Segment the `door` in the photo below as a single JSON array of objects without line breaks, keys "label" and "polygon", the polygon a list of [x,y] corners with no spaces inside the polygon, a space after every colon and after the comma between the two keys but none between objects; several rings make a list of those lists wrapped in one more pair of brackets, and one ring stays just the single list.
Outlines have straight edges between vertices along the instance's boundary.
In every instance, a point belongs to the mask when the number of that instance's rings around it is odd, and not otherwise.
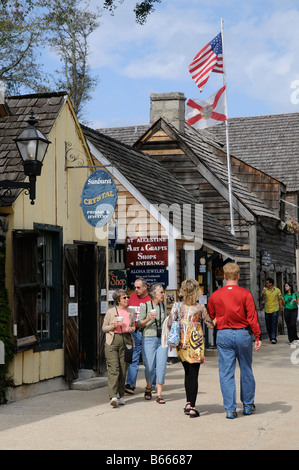
[{"label": "door", "polygon": [[94,244],[80,244],[78,247],[78,279],[79,297],[78,301],[79,325],[79,340],[80,362],[80,368],[85,369],[91,369],[96,370],[97,366],[97,315],[96,268],[97,264],[95,246]]},{"label": "door", "polygon": [[92,243],[78,243],[64,246],[64,275],[65,329],[65,374],[68,381],[76,380],[79,369],[90,369],[103,373],[105,369],[104,343],[105,339],[101,327],[105,311],[101,312],[101,305],[106,305],[106,247],[97,247]]}]

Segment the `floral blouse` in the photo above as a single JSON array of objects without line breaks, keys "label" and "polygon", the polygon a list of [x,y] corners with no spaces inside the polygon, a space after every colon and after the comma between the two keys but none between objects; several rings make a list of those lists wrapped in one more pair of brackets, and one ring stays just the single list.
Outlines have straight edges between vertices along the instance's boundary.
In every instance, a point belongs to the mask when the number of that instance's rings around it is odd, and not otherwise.
[{"label": "floral blouse", "polygon": [[[179,313],[180,323],[180,341],[177,347],[177,353],[181,360],[191,363],[200,363],[204,362],[204,352],[205,352],[203,331],[201,324],[202,320],[204,321],[208,328],[214,328],[214,324],[209,315],[204,305],[198,304],[191,306],[187,306],[182,301],[179,305],[180,309]],[[176,308],[175,314],[178,315],[178,308]]]}]

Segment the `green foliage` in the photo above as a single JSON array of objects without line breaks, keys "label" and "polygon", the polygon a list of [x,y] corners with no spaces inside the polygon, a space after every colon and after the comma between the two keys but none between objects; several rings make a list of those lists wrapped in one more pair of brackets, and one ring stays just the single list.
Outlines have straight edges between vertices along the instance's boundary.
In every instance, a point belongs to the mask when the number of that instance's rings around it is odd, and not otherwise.
[{"label": "green foliage", "polygon": [[[136,7],[134,9],[135,16],[136,18],[136,22],[142,25],[146,22],[148,15],[152,13],[154,10],[154,3],[161,3],[161,0],[144,0],[139,3],[136,3]],[[117,3],[119,4],[124,2],[124,0],[118,0],[118,2],[115,1],[117,0],[105,0],[103,4],[103,7],[109,11],[113,16],[114,12],[114,11],[117,7]]]},{"label": "green foliage", "polygon": [[[100,7],[106,8],[112,15],[119,4],[126,0],[98,0],[92,4],[99,8],[89,10],[90,0],[0,0],[0,81],[4,84],[6,93],[10,94],[64,90],[68,92],[76,112],[79,116],[85,103],[91,99],[93,91],[98,81],[97,77],[92,76],[88,62],[89,52],[89,36],[99,25]],[[61,69],[50,74],[44,72],[41,54],[46,52],[49,45],[58,55],[62,63]],[[137,23],[142,24],[146,22],[148,15],[154,11],[154,5],[162,0],[141,0],[134,8]]]},{"label": "green foliage", "polygon": [[43,23],[36,13],[35,9],[31,0],[2,0],[0,4],[0,79],[5,85],[6,92],[11,94],[19,92],[21,88],[38,92],[46,91],[46,77],[42,71],[42,65],[38,63],[38,48],[42,43],[42,35]]},{"label": "green foliage", "polygon": [[98,11],[92,12],[88,10],[89,2],[84,2],[81,0],[44,0],[43,5],[48,8],[48,13],[44,17],[47,27],[47,38],[51,46],[58,55],[62,63],[62,69],[57,71],[56,76],[55,84],[57,88],[68,92],[76,113],[79,117],[83,106],[87,101],[91,99],[91,94],[98,80],[92,76],[90,68],[88,64],[89,50],[88,39],[90,35],[99,25],[97,19],[99,15]]},{"label": "green foliage", "polygon": [[155,3],[159,3],[162,1],[160,0],[145,0],[140,3],[137,3],[135,8],[134,10],[136,17],[136,22],[142,25],[146,22],[148,15],[154,11],[154,7],[153,4]]}]

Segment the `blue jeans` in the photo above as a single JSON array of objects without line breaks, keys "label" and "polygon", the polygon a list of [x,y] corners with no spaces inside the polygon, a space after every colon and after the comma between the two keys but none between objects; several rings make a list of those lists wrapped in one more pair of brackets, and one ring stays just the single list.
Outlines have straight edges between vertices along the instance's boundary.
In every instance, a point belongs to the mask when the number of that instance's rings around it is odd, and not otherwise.
[{"label": "blue jeans", "polygon": [[133,349],[133,355],[132,362],[129,366],[127,374],[126,384],[128,384],[135,388],[136,386],[136,382],[138,373],[140,358],[140,356],[142,348],[142,333],[138,330],[132,333],[135,345]]},{"label": "blue jeans", "polygon": [[142,350],[143,360],[145,367],[145,378],[148,383],[152,385],[153,379],[153,375],[156,367],[156,380],[157,384],[164,384],[165,380],[165,376],[166,366],[168,354],[168,347],[162,349],[161,342],[161,338],[155,337],[143,337],[143,341]]},{"label": "blue jeans", "polygon": [[267,332],[269,336],[270,340],[275,340],[277,335],[278,317],[278,315],[279,311],[276,311],[272,313],[266,313],[265,311],[265,320]]},{"label": "blue jeans", "polygon": [[232,412],[236,411],[236,394],[235,373],[236,359],[238,359],[240,370],[240,395],[244,408],[248,408],[253,405],[255,393],[255,382],[252,370],[252,351],[253,343],[251,335],[246,329],[225,329],[217,331],[217,343],[219,370],[220,384],[223,397],[223,401],[224,407],[227,412]]}]

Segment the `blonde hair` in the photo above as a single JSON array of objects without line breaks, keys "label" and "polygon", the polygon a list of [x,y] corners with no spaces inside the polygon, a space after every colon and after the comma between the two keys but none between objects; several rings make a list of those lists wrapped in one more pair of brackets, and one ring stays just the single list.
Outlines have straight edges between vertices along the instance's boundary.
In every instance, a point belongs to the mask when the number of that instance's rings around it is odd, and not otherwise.
[{"label": "blonde hair", "polygon": [[182,282],[180,290],[179,295],[182,296],[185,304],[190,306],[195,304],[199,297],[202,293],[202,290],[199,284],[196,280],[192,279],[188,279]]},{"label": "blonde hair", "polygon": [[224,275],[226,280],[237,280],[240,270],[239,266],[235,263],[229,262],[231,263],[227,263],[223,268]]}]

